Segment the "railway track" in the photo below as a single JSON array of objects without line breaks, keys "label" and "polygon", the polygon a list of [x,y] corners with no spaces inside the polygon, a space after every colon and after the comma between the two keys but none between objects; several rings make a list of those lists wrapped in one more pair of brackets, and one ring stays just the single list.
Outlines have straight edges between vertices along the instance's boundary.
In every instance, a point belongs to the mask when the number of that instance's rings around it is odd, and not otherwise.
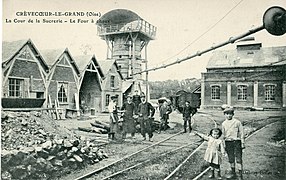
[{"label": "railway track", "polygon": [[[277,122],[278,121],[273,121],[275,122],[271,122],[270,124],[267,124],[259,128],[254,131],[248,136],[247,136],[245,140],[247,141],[250,138],[262,130],[271,125]],[[200,173],[193,178],[192,179],[192,180],[196,180],[204,178],[204,177],[206,174],[210,169],[210,167],[208,167],[205,169]],[[281,116],[273,117],[275,116],[271,117],[272,116],[261,119],[255,120],[258,121],[268,120],[268,119],[280,117]]]},{"label": "railway track", "polygon": [[[164,177],[157,178],[166,180],[170,179],[179,178],[180,180],[180,174],[187,165],[193,159],[200,158],[204,152],[200,151],[206,144],[206,142],[192,140],[190,143],[186,144],[180,143],[180,140],[182,136],[182,132],[179,132],[164,139],[158,142],[148,146],[142,149],[124,157],[105,166],[82,176],[76,179],[104,179],[102,180],[111,179],[134,179],[144,177],[142,176],[134,177],[134,174],[140,174],[140,172],[149,167],[156,166],[154,165],[161,166],[165,164],[173,164],[175,165],[167,170],[174,169],[170,172],[164,173]],[[217,127],[217,123],[212,115],[204,113],[198,116],[202,116],[202,119],[207,119],[213,122],[213,126]],[[196,177],[188,178],[189,179],[199,179],[205,175],[209,169],[208,167],[200,172],[196,172]],[[256,134],[257,132],[266,127],[261,127],[253,132],[247,139]],[[270,118],[268,117],[262,119],[256,120],[259,121],[267,120]],[[164,146],[164,151],[160,151],[160,147]],[[146,158],[140,158],[141,154]],[[197,122],[197,117],[193,119]]]},{"label": "railway track", "polygon": [[[190,159],[196,152],[204,143],[202,140],[196,141],[194,139],[189,141],[191,142],[186,144],[186,141],[181,142],[182,136],[188,136],[181,131],[162,140],[135,152],[124,157],[105,166],[95,170],[91,172],[76,178],[76,180],[89,179],[111,179],[116,177],[116,179],[125,179],[128,174],[136,171],[140,171],[140,167],[144,166],[144,168],[151,166],[155,164],[173,163],[174,160],[178,161],[178,156],[181,163],[187,155]],[[208,118],[213,122],[216,127],[217,123],[211,118]],[[178,164],[174,164],[174,168],[179,169],[175,167]],[[163,150],[160,149],[164,146]]]}]

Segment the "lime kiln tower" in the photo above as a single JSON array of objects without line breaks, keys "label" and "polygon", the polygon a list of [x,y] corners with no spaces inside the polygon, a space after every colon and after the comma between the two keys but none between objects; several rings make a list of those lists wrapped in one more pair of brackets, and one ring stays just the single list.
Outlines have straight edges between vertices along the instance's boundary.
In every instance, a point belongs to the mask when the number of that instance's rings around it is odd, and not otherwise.
[{"label": "lime kiln tower", "polygon": [[[115,59],[119,67],[121,73],[124,78],[128,88],[124,89],[122,93],[129,93],[137,90],[140,92],[144,92],[148,97],[148,71],[145,77],[143,77],[143,74],[135,74],[147,68],[147,46],[150,40],[154,40],[156,35],[156,27],[144,20],[139,16],[135,13],[129,10],[123,9],[115,9],[104,14],[97,22],[97,32],[101,39],[105,40],[107,45],[107,60]],[[126,90],[129,89],[129,92]]]}]

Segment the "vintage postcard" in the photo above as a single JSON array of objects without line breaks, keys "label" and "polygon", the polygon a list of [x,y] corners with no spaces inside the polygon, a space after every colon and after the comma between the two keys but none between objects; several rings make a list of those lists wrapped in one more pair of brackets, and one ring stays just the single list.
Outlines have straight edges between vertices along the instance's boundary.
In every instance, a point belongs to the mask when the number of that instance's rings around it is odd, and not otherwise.
[{"label": "vintage postcard", "polygon": [[257,0],[253,1],[235,0],[184,0],[180,1],[170,0],[145,1],[133,0],[68,0],[2,0],[2,33],[1,128],[1,179],[176,179],[205,179],[210,178],[225,179],[285,179],[286,64],[286,2],[282,0]]}]

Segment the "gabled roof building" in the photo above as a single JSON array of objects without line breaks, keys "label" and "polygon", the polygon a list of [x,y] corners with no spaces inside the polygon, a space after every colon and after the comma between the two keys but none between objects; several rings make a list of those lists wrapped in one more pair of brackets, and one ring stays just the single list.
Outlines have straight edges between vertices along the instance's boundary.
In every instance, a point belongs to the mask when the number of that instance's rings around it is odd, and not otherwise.
[{"label": "gabled roof building", "polygon": [[49,72],[49,68],[47,64],[42,56],[32,41],[30,40],[22,40],[10,42],[3,42],[2,57],[2,107],[7,108],[22,108],[37,107],[41,107],[45,100],[46,96],[48,83],[47,84],[46,78]]},{"label": "gabled roof building", "polygon": [[79,94],[79,101],[81,108],[85,110],[84,111],[85,114],[90,113],[92,116],[94,112],[101,112],[102,110],[102,99],[101,95],[102,89],[102,79],[104,76],[103,72],[99,65],[99,64],[96,59],[95,55],[83,55],[81,56],[77,56],[74,58],[79,66],[80,71],[81,75],[79,83],[80,87]]},{"label": "gabled roof building", "polygon": [[53,105],[57,100],[60,106],[65,109],[68,108],[75,109],[76,103],[76,97],[78,97],[79,87],[80,71],[74,59],[68,49],[60,49],[56,50],[52,49],[50,50],[45,50],[41,51],[45,60],[48,64],[50,68],[50,72],[47,78],[48,84],[48,88],[47,93]]},{"label": "gabled roof building", "polygon": [[121,107],[123,102],[122,86],[123,78],[119,68],[115,60],[105,60],[101,61],[98,61],[101,68],[103,72],[104,76],[102,80],[102,111],[105,112],[107,111],[107,108],[110,101],[110,98],[113,96],[117,96],[118,102],[118,106]]}]

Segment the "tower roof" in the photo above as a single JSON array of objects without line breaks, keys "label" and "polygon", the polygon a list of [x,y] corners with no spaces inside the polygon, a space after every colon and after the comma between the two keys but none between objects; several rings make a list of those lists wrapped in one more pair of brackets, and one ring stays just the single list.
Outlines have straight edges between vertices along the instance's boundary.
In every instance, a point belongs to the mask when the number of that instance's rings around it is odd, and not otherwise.
[{"label": "tower roof", "polygon": [[116,9],[111,11],[110,11],[104,14],[97,22],[97,24],[111,24],[128,23],[134,21],[138,19],[142,19],[137,14],[132,11],[124,9]]}]

